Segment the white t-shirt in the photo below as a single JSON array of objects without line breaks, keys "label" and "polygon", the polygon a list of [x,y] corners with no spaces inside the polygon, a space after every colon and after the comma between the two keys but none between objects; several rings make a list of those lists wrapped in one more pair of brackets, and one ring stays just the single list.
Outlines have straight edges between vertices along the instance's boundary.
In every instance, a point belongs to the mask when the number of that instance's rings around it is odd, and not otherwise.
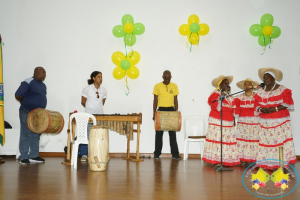
[{"label": "white t-shirt", "polygon": [[[87,98],[85,108],[85,112],[92,114],[103,114],[103,99],[107,98],[107,93],[106,89],[102,86],[99,87],[98,90],[95,88],[94,84],[92,84],[85,87],[82,92],[82,96],[86,98]],[[100,93],[99,94],[99,98],[97,98],[97,96],[96,92]]]}]

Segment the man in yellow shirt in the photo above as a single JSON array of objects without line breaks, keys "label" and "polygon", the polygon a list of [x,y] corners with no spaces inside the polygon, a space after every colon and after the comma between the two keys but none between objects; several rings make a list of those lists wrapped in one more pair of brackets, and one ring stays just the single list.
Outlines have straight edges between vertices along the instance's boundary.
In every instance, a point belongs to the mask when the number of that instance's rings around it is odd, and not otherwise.
[{"label": "man in yellow shirt", "polygon": [[[177,96],[179,93],[178,88],[176,84],[170,82],[171,78],[172,78],[171,73],[171,72],[167,70],[163,72],[163,76],[162,77],[164,81],[155,85],[153,92],[154,96],[153,107],[153,121],[154,119],[157,106],[159,111],[177,111],[178,109],[178,103]],[[176,132],[173,131],[169,131],[169,137],[172,156],[172,159],[181,160],[181,158],[179,155],[178,147],[176,137]],[[159,160],[159,156],[161,155],[162,146],[163,144],[162,139],[163,141],[163,135],[164,131],[156,131],[155,142],[155,147],[154,158],[155,160]]]}]

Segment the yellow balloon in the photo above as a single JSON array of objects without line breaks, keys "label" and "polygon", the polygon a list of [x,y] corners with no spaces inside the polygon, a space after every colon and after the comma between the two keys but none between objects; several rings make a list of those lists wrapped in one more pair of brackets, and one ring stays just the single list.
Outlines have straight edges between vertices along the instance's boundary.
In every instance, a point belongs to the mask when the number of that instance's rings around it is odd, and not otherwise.
[{"label": "yellow balloon", "polygon": [[134,52],[130,52],[127,57],[128,61],[129,60],[131,64],[132,67],[132,65],[136,65],[140,60],[140,54],[136,51],[132,51]]},{"label": "yellow balloon", "polygon": [[268,36],[272,34],[273,33],[273,29],[272,26],[266,26],[262,29],[264,30],[262,31],[264,35]]},{"label": "yellow balloon", "polygon": [[127,76],[132,79],[134,79],[138,78],[139,74],[139,69],[137,67],[133,66],[131,66],[126,72]]},{"label": "yellow balloon", "polygon": [[187,36],[190,43],[192,43],[192,45],[194,45],[198,44],[198,43],[200,39],[197,33],[193,33],[189,36]]},{"label": "yellow balloon", "polygon": [[132,33],[134,29],[134,28],[133,24],[128,22],[129,23],[125,23],[123,27],[124,31],[127,33]]},{"label": "yellow balloon", "polygon": [[206,35],[209,31],[209,26],[207,24],[203,23],[201,24],[200,25],[200,31],[199,29],[198,34],[204,36],[202,35]]},{"label": "yellow balloon", "polygon": [[196,23],[199,24],[199,17],[197,15],[193,14],[194,15],[189,16],[188,20],[188,24],[191,25],[192,23]]},{"label": "yellow balloon", "polygon": [[118,80],[119,80],[123,78],[124,78],[126,71],[127,70],[124,70],[120,67],[116,67],[113,71],[113,77]]},{"label": "yellow balloon", "polygon": [[125,56],[122,52],[118,51],[116,53],[115,51],[112,55],[112,61],[115,65],[120,66],[121,61],[125,59]]},{"label": "yellow balloon", "polygon": [[189,25],[187,24],[182,24],[179,28],[179,33],[184,36],[186,36],[190,34],[190,32]]}]

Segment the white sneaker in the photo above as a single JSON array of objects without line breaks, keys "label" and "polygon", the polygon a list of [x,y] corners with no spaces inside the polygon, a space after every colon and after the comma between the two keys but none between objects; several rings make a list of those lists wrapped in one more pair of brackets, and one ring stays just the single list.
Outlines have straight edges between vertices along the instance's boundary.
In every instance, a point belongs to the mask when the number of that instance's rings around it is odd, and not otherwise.
[{"label": "white sneaker", "polygon": [[81,158],[81,162],[86,162],[87,160],[87,156],[85,155],[84,154]]}]

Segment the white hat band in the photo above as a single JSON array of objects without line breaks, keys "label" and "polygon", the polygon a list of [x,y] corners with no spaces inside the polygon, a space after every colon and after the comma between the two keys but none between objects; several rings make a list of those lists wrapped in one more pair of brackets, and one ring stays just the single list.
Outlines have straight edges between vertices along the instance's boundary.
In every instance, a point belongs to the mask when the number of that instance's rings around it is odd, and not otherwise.
[{"label": "white hat band", "polygon": [[272,76],[276,79],[276,75],[272,72],[270,71],[266,71],[264,74],[268,73],[269,74]]}]

